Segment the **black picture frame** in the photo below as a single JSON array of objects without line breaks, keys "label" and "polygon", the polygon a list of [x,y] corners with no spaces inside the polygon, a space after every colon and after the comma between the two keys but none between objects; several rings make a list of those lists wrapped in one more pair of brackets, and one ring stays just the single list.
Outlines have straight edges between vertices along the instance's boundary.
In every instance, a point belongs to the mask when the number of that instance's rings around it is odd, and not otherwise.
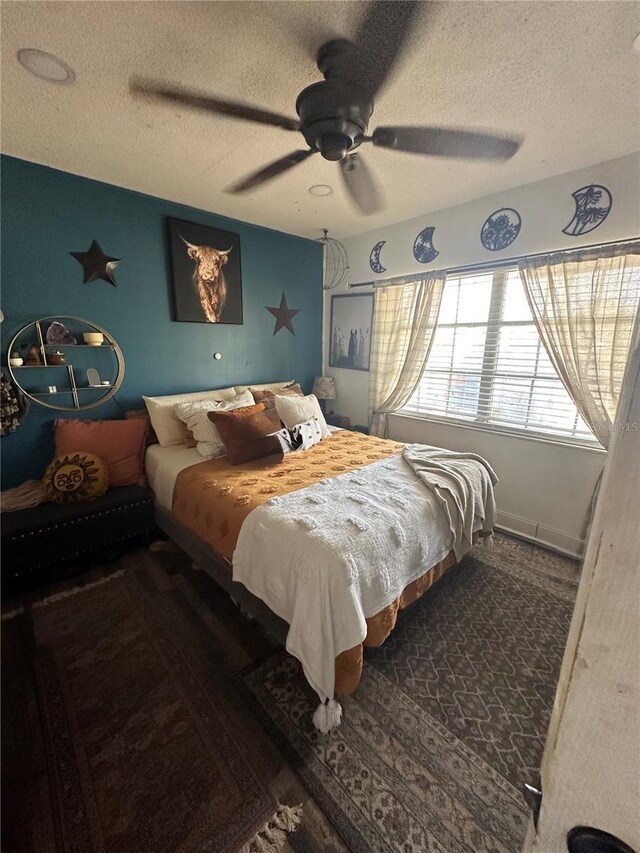
[{"label": "black picture frame", "polygon": [[336,294],[331,297],[330,341],[329,362],[330,367],[368,372],[370,368],[374,297],[373,292],[363,294]]},{"label": "black picture frame", "polygon": [[[210,226],[167,217],[171,272],[171,281],[173,301],[173,317],[176,322],[187,322],[243,325],[243,311],[240,239],[238,234]],[[222,280],[224,284],[222,290],[218,285]]]}]

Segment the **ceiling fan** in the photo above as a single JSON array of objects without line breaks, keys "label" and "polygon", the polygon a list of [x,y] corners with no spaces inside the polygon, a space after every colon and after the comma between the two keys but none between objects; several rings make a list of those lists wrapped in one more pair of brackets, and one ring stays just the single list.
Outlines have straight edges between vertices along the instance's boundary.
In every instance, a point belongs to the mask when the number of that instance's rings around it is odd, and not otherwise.
[{"label": "ceiling fan", "polygon": [[367,132],[374,105],[374,99],[398,58],[418,9],[423,4],[414,0],[373,0],[353,41],[334,39],[322,44],[317,55],[317,65],[325,79],[309,86],[300,93],[296,102],[297,119],[237,102],[142,78],[132,78],[129,89],[135,94],[235,118],[269,125],[302,133],[308,147],[296,150],[258,170],[229,189],[230,193],[243,193],[265,183],[318,153],[328,160],[339,162],[344,186],[352,201],[362,213],[369,214],[381,208],[382,202],[371,173],[357,150],[363,143],[422,155],[485,160],[507,160],[516,153],[522,142],[522,138],[434,126],[378,126],[369,137]]}]

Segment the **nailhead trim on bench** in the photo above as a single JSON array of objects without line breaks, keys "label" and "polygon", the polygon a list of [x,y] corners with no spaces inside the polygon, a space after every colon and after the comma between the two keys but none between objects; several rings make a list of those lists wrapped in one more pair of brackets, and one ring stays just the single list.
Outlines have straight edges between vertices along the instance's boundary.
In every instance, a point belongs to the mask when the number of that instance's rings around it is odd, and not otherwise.
[{"label": "nailhead trim on bench", "polygon": [[7,538],[5,542],[11,542],[44,532],[45,531],[53,530],[76,524],[105,515],[126,510],[148,503],[148,500],[144,500],[118,507],[89,514],[78,519],[74,519],[56,524],[49,524],[36,530],[31,530],[26,533],[16,534]]},{"label": "nailhead trim on bench", "polygon": [[[91,512],[79,518],[74,518],[64,521],[40,526],[22,533],[16,533],[3,539],[3,545],[18,542],[43,533],[95,521],[101,517],[132,510],[137,507],[145,506],[151,503],[150,496],[139,500],[102,510]],[[59,560],[31,563],[26,567],[10,574],[14,578],[19,578],[56,564],[81,555],[98,551],[137,537],[154,530],[154,523],[147,523],[145,527],[116,538],[110,538],[98,546],[94,544],[71,552],[66,552]]]},{"label": "nailhead trim on bench", "polygon": [[[100,547],[107,548],[114,544],[134,538],[152,530],[152,525],[132,534],[127,535],[110,540]],[[47,561],[47,563],[40,563],[36,565],[31,565],[21,572],[14,572],[12,577],[18,578],[27,574],[31,573],[35,570],[55,564]],[[84,549],[65,554],[64,558],[65,560],[71,557],[79,556],[83,554],[100,551],[94,547],[89,547]]]}]

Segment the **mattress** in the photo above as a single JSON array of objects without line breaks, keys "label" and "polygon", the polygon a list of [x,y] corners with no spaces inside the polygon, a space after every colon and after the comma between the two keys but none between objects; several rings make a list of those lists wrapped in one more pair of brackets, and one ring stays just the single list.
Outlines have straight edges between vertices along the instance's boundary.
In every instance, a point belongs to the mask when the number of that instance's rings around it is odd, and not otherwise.
[{"label": "mattress", "polygon": [[145,459],[145,470],[149,486],[154,492],[156,504],[169,511],[172,509],[173,495],[176,480],[181,471],[191,466],[204,461],[195,448],[187,448],[181,445],[177,446],[162,447],[158,444],[153,444],[147,448]]},{"label": "mattress", "polygon": [[[164,447],[154,443],[147,448],[145,459],[145,470],[149,486],[153,490],[157,504],[168,511],[172,510],[174,488],[178,475],[185,469],[191,466],[205,461],[195,448],[188,448],[183,445]],[[328,426],[330,433],[342,431],[336,427]],[[259,388],[263,386],[253,386]]]}]

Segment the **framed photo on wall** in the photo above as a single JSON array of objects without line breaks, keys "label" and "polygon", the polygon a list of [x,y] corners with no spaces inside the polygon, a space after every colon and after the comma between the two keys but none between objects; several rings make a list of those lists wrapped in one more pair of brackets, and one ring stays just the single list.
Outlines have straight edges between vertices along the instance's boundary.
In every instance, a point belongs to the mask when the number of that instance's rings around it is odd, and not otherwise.
[{"label": "framed photo on wall", "polygon": [[240,245],[239,235],[209,226],[176,219],[168,218],[168,227],[174,314],[175,321],[224,324],[242,324],[243,320]]},{"label": "framed photo on wall", "polygon": [[331,301],[330,344],[330,353],[329,366],[353,370],[370,371],[370,356],[374,293],[348,294],[333,295]]}]

